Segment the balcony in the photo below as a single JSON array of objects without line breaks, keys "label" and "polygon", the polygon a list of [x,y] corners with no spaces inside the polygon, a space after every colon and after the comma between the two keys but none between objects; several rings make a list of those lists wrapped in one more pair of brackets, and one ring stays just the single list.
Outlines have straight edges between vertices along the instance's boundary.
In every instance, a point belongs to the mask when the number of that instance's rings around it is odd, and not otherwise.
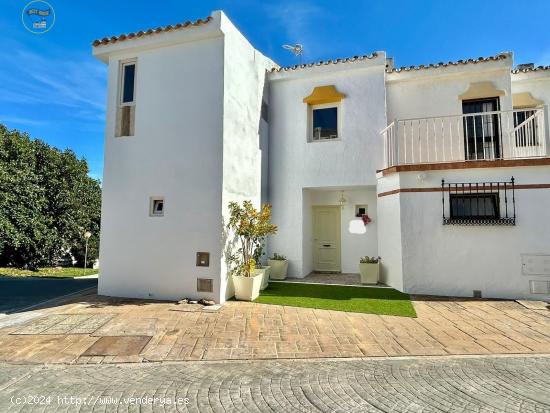
[{"label": "balcony", "polygon": [[382,131],[384,142],[384,162],[385,168],[401,165],[477,161],[484,160],[510,160],[548,157],[547,148],[547,126],[545,118],[545,108],[472,113],[439,117],[406,119],[395,120]]}]

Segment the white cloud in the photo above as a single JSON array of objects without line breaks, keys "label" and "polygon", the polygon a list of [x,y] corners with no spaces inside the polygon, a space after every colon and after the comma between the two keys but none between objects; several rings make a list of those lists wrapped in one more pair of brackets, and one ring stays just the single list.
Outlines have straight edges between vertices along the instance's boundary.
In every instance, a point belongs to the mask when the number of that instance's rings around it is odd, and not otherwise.
[{"label": "white cloud", "polygon": [[44,125],[47,122],[43,121],[34,119],[7,115],[0,115],[0,123],[3,124],[29,125],[38,126]]}]

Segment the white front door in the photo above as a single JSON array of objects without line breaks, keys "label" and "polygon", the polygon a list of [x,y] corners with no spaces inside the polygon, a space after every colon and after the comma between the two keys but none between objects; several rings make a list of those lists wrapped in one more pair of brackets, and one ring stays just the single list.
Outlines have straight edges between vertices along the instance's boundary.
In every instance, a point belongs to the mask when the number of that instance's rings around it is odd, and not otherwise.
[{"label": "white front door", "polygon": [[314,268],[315,271],[322,271],[341,272],[340,256],[341,254],[340,239],[341,228],[340,207],[336,206],[314,206],[313,211]]}]

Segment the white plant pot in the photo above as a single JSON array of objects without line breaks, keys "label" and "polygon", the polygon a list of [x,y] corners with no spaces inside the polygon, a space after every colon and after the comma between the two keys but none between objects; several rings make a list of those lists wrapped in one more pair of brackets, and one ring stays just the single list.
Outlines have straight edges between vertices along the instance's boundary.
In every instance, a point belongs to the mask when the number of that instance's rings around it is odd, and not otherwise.
[{"label": "white plant pot", "polygon": [[361,277],[361,284],[377,284],[379,279],[379,263],[359,263],[359,269]]},{"label": "white plant pot", "polygon": [[259,295],[262,282],[262,278],[263,278],[261,274],[256,273],[250,277],[238,276],[233,275],[233,280],[235,292],[235,299],[243,301],[254,301]]},{"label": "white plant pot", "polygon": [[288,260],[275,260],[269,259],[267,264],[271,267],[270,278],[274,280],[282,280],[286,279],[287,275],[288,265]]},{"label": "white plant pot", "polygon": [[263,290],[268,287],[271,269],[270,265],[265,267],[257,268],[255,269],[255,273],[261,274],[262,278],[261,290]]}]

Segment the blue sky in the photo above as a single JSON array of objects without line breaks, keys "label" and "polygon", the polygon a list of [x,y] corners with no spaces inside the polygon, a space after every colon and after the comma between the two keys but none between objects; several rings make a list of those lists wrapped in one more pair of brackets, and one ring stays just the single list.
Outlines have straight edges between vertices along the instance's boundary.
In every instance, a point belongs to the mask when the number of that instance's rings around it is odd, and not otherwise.
[{"label": "blue sky", "polygon": [[515,51],[515,63],[528,62],[550,66],[550,0],[531,0],[527,3],[506,0],[414,1],[348,1],[298,0],[260,1],[243,0],[223,1],[192,1],[161,0],[107,1],[48,0],[56,11],[56,23],[52,30],[42,35],[30,34],[21,24],[21,12],[27,1],[3,0],[0,6],[0,31],[2,35],[0,50],[0,122],[61,148],[70,148],[90,162],[91,176],[100,178],[102,173],[106,80],[106,66],[91,57],[91,41],[97,38],[206,17],[212,10],[223,9],[255,47],[282,65],[295,64],[295,58],[280,47],[286,43],[302,43],[305,49],[304,62],[369,53],[376,50],[385,50],[394,57],[398,66],[429,63],[490,55],[509,50]]}]

